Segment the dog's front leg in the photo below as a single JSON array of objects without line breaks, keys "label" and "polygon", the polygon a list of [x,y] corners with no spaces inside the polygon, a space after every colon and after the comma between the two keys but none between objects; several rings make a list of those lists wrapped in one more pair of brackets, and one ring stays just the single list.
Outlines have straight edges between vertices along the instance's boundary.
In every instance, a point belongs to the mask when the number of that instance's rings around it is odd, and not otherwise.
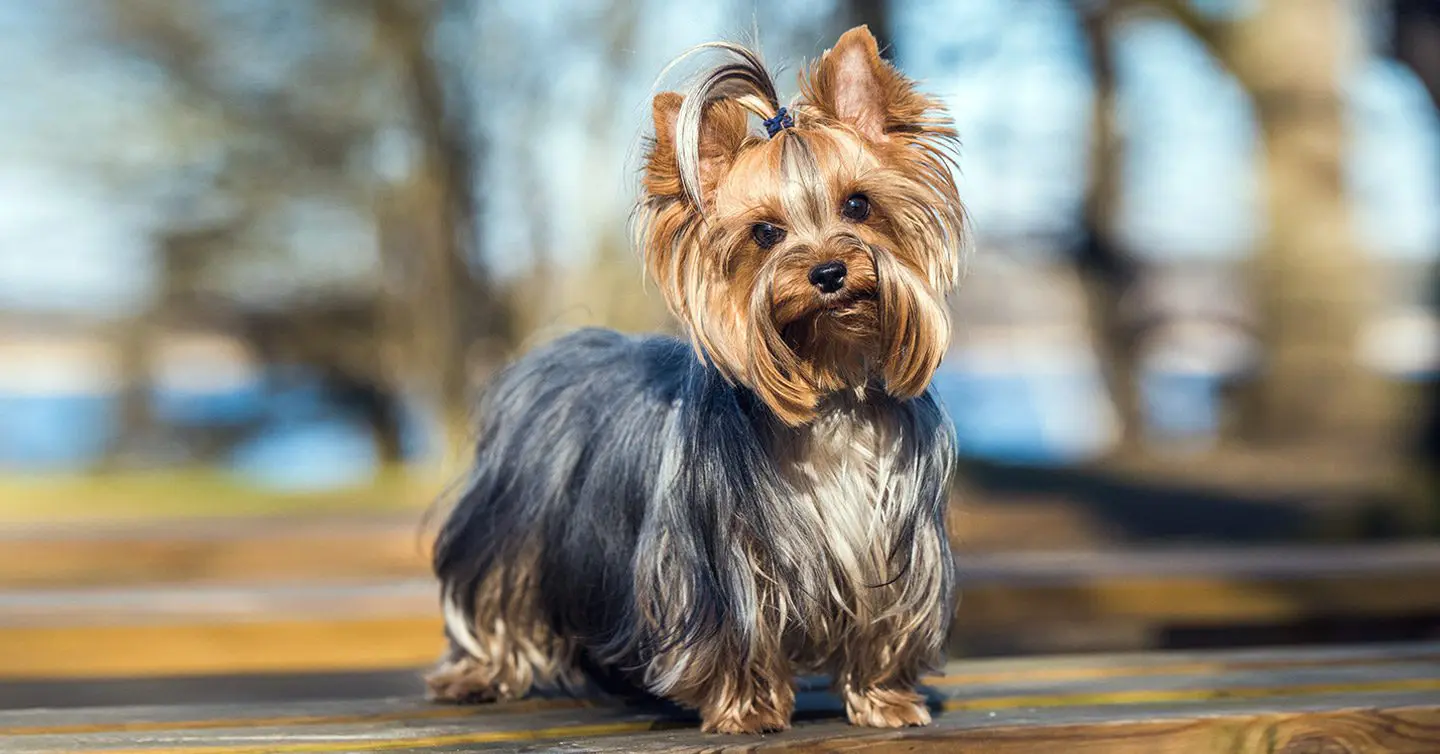
[{"label": "dog's front leg", "polygon": [[783,664],[772,661],[733,671],[729,676],[722,674],[698,706],[702,717],[702,730],[708,732],[738,734],[771,732],[789,728],[795,702],[793,679]]},{"label": "dog's front leg", "polygon": [[848,660],[838,670],[835,677],[836,690],[844,699],[848,718],[853,725],[886,728],[930,725],[931,716],[924,697],[916,691],[919,677],[926,666],[926,653],[911,643],[915,636],[894,635],[884,631],[876,631],[865,641],[856,643]]}]

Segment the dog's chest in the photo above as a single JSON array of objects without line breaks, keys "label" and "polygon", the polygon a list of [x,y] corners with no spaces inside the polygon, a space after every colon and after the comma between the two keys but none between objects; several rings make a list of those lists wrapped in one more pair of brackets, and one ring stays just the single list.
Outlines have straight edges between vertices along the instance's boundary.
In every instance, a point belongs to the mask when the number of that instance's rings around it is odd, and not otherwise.
[{"label": "dog's chest", "polygon": [[803,527],[810,535],[808,546],[814,549],[812,563],[828,571],[816,576],[848,592],[876,576],[890,541],[887,528],[887,490],[893,467],[893,430],[881,411],[861,405],[824,415],[800,435],[788,460],[786,476],[791,496],[790,508],[804,518]]}]

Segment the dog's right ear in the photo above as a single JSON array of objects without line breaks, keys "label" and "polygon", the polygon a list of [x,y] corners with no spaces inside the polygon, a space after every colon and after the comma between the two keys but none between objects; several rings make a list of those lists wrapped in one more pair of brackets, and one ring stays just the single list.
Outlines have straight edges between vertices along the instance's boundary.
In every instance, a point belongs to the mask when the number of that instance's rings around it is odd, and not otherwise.
[{"label": "dog's right ear", "polygon": [[[749,135],[748,113],[741,105],[729,99],[717,99],[706,103],[701,114],[697,145],[693,147],[698,154],[697,174],[694,183],[700,190],[699,202],[708,204],[718,183],[728,170]],[[680,151],[686,147],[684,134],[678,133],[679,117],[684,100],[678,92],[663,92],[655,96],[653,103],[654,136],[646,162],[643,188],[652,197],[687,198],[682,177]]]},{"label": "dog's right ear", "polygon": [[830,118],[850,125],[872,142],[884,142],[897,133],[918,133],[936,129],[949,134],[948,126],[929,115],[938,105],[918,92],[913,82],[880,57],[877,41],[866,26],[858,26],[843,34],[832,49],[826,51],[801,82],[807,99]]}]

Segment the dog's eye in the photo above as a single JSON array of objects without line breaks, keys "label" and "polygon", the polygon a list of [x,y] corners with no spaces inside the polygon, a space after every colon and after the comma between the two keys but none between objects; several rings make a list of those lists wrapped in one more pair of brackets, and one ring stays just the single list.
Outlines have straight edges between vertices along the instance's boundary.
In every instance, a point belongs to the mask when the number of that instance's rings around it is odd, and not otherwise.
[{"label": "dog's eye", "polygon": [[869,217],[871,209],[869,198],[862,194],[854,194],[846,199],[841,209],[842,216],[849,220],[856,222],[862,222]]},{"label": "dog's eye", "polygon": [[762,222],[753,225],[751,231],[752,237],[757,245],[763,249],[769,249],[780,243],[785,238],[785,231],[774,225]]}]

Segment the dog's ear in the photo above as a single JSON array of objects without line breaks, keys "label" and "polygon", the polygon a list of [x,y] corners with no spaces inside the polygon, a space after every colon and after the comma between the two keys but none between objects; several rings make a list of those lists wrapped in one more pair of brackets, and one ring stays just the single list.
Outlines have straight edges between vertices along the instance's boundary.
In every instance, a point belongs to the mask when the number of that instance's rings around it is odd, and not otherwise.
[{"label": "dog's ear", "polygon": [[[719,99],[706,103],[701,115],[698,146],[698,184],[702,201],[708,202],[715,187],[728,170],[749,135],[748,113],[742,106],[732,100]],[[645,192],[656,197],[685,197],[681,171],[681,160],[678,152],[681,135],[677,133],[677,121],[683,102],[683,96],[674,92],[663,92],[655,96],[653,103],[654,136],[646,162],[644,184]]]},{"label": "dog's ear", "polygon": [[806,99],[828,117],[851,126],[868,139],[879,142],[898,132],[913,133],[923,130],[929,123],[927,113],[934,105],[928,98],[916,91],[914,83],[881,58],[876,40],[866,26],[859,26],[844,33],[832,49],[826,51],[802,82]]}]

